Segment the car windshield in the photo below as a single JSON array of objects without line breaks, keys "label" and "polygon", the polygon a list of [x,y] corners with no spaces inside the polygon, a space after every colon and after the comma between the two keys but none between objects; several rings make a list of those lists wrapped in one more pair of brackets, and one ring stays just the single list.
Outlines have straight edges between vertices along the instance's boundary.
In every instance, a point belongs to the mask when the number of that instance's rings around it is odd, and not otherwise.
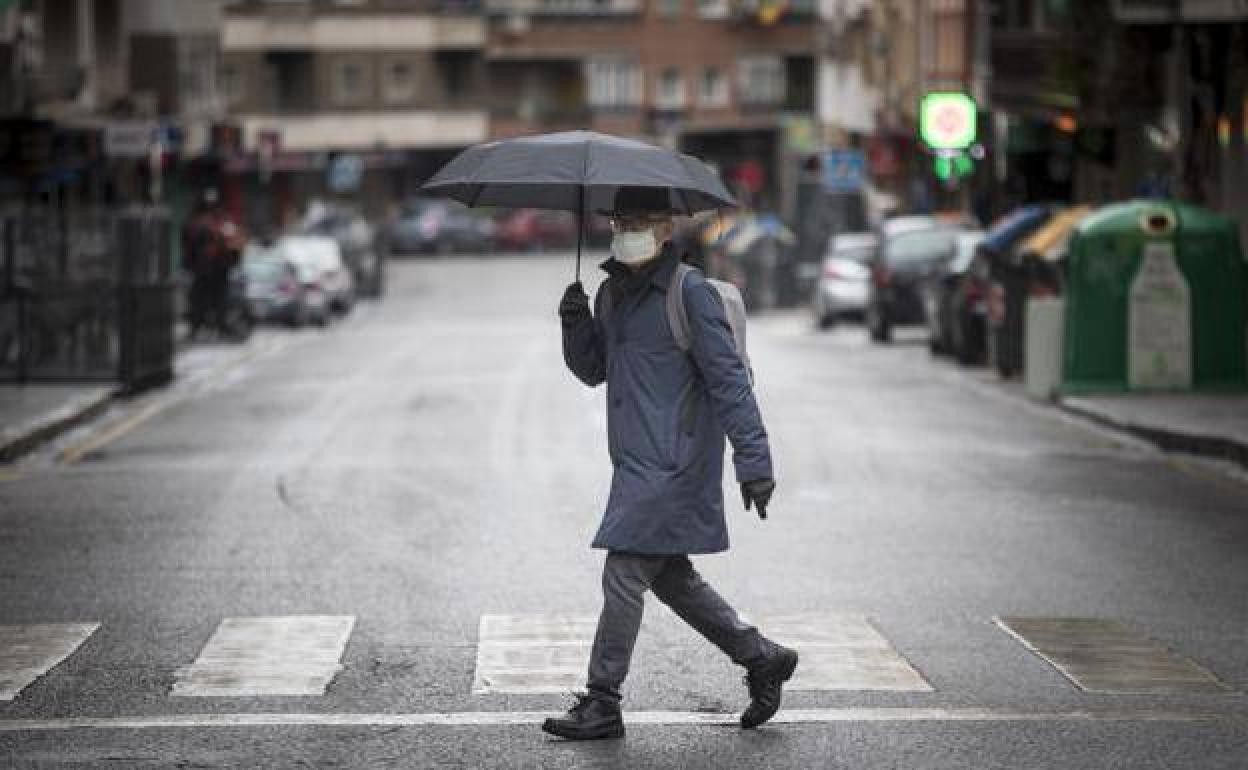
[{"label": "car windshield", "polygon": [[955,253],[958,230],[935,228],[898,235],[889,240],[886,249],[887,262],[894,264],[903,264],[936,259],[942,256],[948,256]]},{"label": "car windshield", "polygon": [[244,272],[249,279],[259,281],[274,281],[280,278],[284,271],[284,263],[278,259],[266,257],[252,260],[244,263]]},{"label": "car windshield", "polygon": [[870,260],[873,254],[874,249],[868,246],[852,246],[848,247],[835,248],[829,256],[833,258],[849,260],[860,263],[864,263]]}]

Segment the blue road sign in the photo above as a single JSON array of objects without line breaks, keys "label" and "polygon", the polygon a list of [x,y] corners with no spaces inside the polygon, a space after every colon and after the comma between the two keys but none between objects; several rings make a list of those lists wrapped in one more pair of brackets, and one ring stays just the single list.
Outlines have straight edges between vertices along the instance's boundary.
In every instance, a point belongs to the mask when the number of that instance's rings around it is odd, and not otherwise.
[{"label": "blue road sign", "polygon": [[866,172],[866,160],[863,152],[856,150],[833,150],[825,153],[823,159],[823,185],[826,190],[834,192],[852,192],[860,190],[865,182]]}]

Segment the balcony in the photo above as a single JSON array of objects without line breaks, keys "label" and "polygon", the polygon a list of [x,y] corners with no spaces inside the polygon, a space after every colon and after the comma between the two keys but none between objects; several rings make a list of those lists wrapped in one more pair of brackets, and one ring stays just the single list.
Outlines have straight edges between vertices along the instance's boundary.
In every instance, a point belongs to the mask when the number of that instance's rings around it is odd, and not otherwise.
[{"label": "balcony", "polygon": [[417,15],[392,13],[354,16],[279,16],[229,15],[224,22],[222,36],[222,50],[227,51],[310,50],[362,50],[377,49],[400,50],[426,50],[444,48],[479,48],[485,45],[485,22],[480,17],[448,15]]},{"label": "balcony", "polygon": [[266,132],[275,132],[280,136],[282,151],[301,152],[336,150],[368,150],[384,147],[392,149],[411,149],[462,146],[486,140],[488,116],[481,110],[419,109],[400,112],[325,112],[300,116],[294,115],[242,115],[237,118],[243,129],[246,150],[256,151],[259,136]]},{"label": "balcony", "polygon": [[620,16],[640,13],[642,9],[641,0],[486,0],[487,12],[493,15],[518,16],[524,15],[539,16]]}]

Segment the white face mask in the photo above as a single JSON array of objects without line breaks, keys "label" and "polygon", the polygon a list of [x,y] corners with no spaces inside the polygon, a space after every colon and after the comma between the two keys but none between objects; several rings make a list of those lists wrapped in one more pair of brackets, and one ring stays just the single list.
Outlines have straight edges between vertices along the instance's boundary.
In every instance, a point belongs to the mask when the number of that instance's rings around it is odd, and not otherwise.
[{"label": "white face mask", "polygon": [[632,266],[643,264],[656,256],[658,250],[658,246],[653,227],[644,230],[624,232],[614,234],[611,244],[611,252],[615,259],[622,263]]}]

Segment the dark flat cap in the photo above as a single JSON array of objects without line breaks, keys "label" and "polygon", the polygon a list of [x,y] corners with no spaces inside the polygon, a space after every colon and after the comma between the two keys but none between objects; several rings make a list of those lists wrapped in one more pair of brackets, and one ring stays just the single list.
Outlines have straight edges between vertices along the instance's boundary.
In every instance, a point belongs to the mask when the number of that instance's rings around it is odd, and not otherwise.
[{"label": "dark flat cap", "polygon": [[616,212],[643,212],[667,214],[673,211],[670,199],[670,192],[668,188],[654,187],[620,186],[616,193],[610,210],[600,209],[599,214],[610,214]]}]

